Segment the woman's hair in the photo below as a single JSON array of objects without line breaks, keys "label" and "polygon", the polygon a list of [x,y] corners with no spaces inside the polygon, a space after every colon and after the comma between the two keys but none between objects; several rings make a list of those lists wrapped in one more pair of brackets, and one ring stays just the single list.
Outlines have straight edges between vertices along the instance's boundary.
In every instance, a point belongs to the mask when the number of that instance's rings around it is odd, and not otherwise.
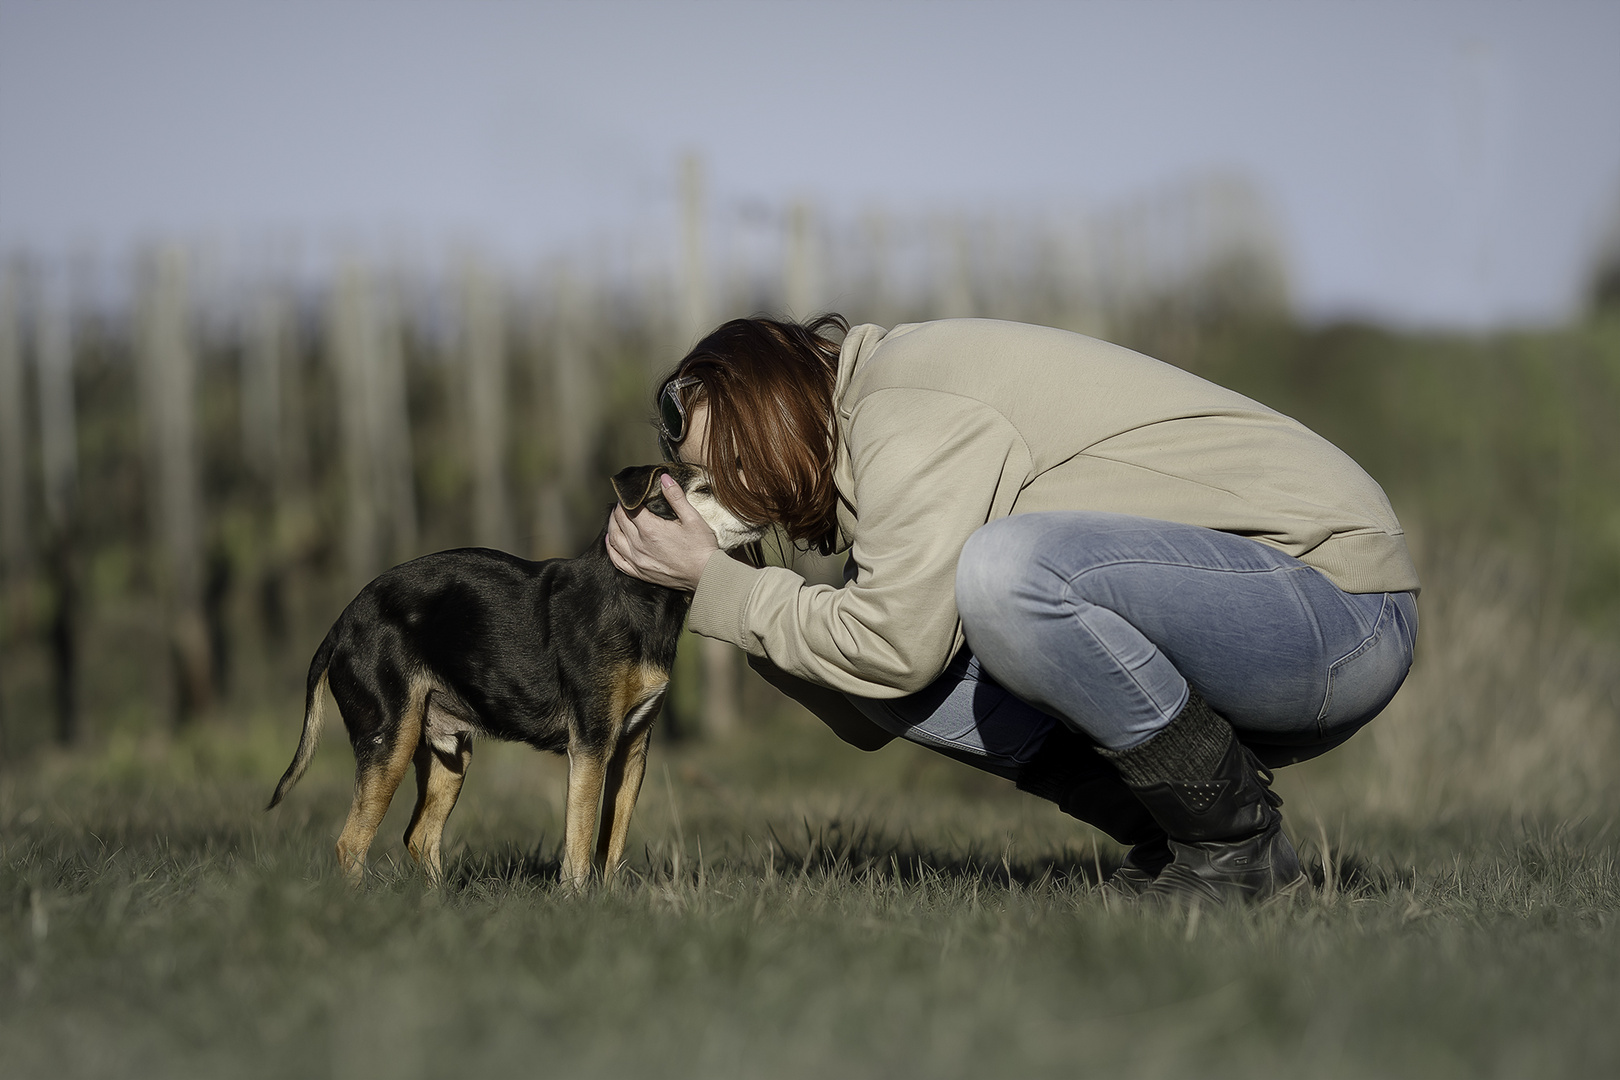
[{"label": "woman's hair", "polygon": [[759,317],[731,320],[705,336],[658,386],[657,401],[668,381],[690,375],[700,382],[685,391],[683,399],[689,409],[701,402],[707,406],[707,453],[717,499],[739,517],[752,522],[779,524],[790,539],[830,555],[837,543],[837,492],[832,479],[836,434],[833,422],[833,397],[840,347],[826,332],[848,333],[849,323],[839,314],[824,314],[804,324]]}]

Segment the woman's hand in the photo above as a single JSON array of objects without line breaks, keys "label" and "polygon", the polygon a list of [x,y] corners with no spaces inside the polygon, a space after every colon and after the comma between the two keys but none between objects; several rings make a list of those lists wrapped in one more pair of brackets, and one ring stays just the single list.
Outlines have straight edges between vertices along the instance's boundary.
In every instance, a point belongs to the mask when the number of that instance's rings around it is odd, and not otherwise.
[{"label": "woman's hand", "polygon": [[669,521],[650,513],[627,514],[622,505],[614,508],[609,522],[606,540],[609,557],[617,568],[630,575],[656,584],[694,592],[708,558],[719,550],[714,532],[688,501],[679,484],[665,472],[660,478],[664,496],[678,517],[678,521]]}]

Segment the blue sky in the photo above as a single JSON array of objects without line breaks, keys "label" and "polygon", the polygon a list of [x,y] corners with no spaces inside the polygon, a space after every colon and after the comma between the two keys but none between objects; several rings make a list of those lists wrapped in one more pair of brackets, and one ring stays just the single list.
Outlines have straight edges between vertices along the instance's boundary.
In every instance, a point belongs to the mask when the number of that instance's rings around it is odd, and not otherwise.
[{"label": "blue sky", "polygon": [[1283,227],[1301,312],[1314,319],[1359,314],[1412,325],[1480,326],[1557,321],[1573,310],[1587,263],[1620,198],[1620,2],[1533,3],[915,2],[420,3],[408,1],[95,3],[0,1],[0,249],[59,254],[80,246],[116,253],[153,236],[248,242],[292,231],[323,237],[407,236],[421,246],[479,243],[519,262],[605,236],[675,232],[675,160],[688,149],[702,152],[719,202],[814,200],[833,215],[867,208],[997,210],[1058,203],[1103,207],[1186,177],[1220,171],[1246,176],[1263,190]]}]

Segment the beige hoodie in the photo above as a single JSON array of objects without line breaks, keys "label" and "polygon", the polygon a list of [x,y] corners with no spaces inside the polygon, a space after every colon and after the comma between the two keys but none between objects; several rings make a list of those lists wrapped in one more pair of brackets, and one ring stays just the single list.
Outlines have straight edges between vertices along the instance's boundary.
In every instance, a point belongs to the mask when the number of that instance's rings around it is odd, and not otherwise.
[{"label": "beige hoodie", "polygon": [[890,698],[914,692],[934,681],[964,639],[954,603],[955,568],[962,546],[977,527],[1010,514],[1065,509],[1106,511],[1191,524],[1252,537],[1312,565],[1349,593],[1416,590],[1419,583],[1398,522],[1381,488],[1347,455],[1297,422],[1234,392],[1131,350],[1062,330],[987,320],[952,320],[895,327],[857,326],[843,343],[835,390],[840,533],[851,554],[846,586],[810,585],[788,568],[754,568],[718,553],[705,566],[688,620],[692,631],[736,644],[793,676],[861,697]]}]

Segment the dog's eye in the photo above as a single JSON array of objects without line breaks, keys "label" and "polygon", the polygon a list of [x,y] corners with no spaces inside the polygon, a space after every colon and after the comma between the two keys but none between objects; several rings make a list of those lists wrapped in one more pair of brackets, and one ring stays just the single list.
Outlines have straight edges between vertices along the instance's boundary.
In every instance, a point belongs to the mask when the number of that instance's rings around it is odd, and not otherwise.
[{"label": "dog's eye", "polygon": [[711,488],[709,484],[701,484],[694,486],[691,490],[691,494],[700,495],[706,495],[711,493]]}]

